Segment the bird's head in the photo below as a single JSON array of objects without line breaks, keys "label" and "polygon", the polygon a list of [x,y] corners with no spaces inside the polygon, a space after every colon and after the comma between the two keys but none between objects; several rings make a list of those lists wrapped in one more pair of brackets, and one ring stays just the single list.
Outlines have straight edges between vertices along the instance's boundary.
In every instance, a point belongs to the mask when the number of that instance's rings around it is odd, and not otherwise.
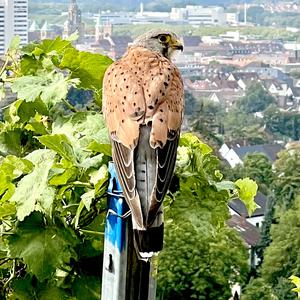
[{"label": "bird's head", "polygon": [[174,33],[169,31],[159,30],[151,30],[136,38],[133,43],[134,46],[138,46],[146,48],[152,51],[155,51],[160,53],[167,58],[170,59],[173,53],[177,50],[183,51],[183,46],[178,36]]}]

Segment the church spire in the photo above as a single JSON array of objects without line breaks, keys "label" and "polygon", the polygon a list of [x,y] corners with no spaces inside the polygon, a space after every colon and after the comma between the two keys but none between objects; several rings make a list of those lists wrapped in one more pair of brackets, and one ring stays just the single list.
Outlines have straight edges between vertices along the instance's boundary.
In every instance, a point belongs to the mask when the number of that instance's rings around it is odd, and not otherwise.
[{"label": "church spire", "polygon": [[63,38],[67,38],[73,33],[77,31],[79,36],[77,42],[80,43],[83,41],[84,35],[84,24],[82,23],[81,16],[81,12],[79,8],[78,7],[76,0],[71,0],[69,5],[68,12],[68,18],[64,25],[64,27]]}]

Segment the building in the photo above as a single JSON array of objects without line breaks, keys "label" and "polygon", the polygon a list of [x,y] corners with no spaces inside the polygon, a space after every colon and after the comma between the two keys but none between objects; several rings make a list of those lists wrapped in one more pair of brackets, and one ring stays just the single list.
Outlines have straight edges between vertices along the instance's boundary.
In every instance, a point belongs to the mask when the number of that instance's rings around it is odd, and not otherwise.
[{"label": "building", "polygon": [[248,146],[240,146],[230,147],[226,144],[223,144],[219,150],[221,157],[227,161],[229,165],[233,168],[239,164],[243,164],[243,160],[247,154],[257,153],[261,153],[265,155],[269,158],[270,162],[273,163],[277,158],[277,154],[283,149],[282,145],[276,144],[267,144]]},{"label": "building", "polygon": [[0,55],[5,53],[8,48],[13,37],[17,35],[20,36],[20,44],[24,45],[28,43],[28,0],[0,0]]},{"label": "building", "polygon": [[81,12],[78,7],[76,0],[71,0],[68,11],[68,18],[64,25],[63,38],[66,39],[72,34],[76,32],[78,33],[78,38],[77,42],[82,44],[84,37],[84,23],[82,23],[81,16]]},{"label": "building", "polygon": [[194,25],[226,25],[226,15],[223,7],[211,6],[207,7],[201,6],[188,5],[184,8],[171,8],[170,19],[174,21],[180,21],[187,20],[189,24]]}]

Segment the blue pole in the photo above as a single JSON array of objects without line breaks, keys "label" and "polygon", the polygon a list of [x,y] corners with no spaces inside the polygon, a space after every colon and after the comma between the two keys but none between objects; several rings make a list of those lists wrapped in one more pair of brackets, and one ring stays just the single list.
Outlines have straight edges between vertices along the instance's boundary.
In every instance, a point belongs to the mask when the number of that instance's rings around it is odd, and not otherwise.
[{"label": "blue pole", "polygon": [[142,261],[138,259],[133,243],[132,225],[130,211],[122,194],[122,190],[112,161],[109,165],[110,180],[108,190],[108,209],[105,228],[104,253],[103,262],[102,287],[101,300],[155,300],[156,285],[154,279],[150,276],[151,268],[150,262]]},{"label": "blue pole", "polygon": [[114,165],[111,161],[109,165],[110,180],[108,190],[108,209],[105,228],[104,255],[103,262],[102,289],[102,293],[101,300],[125,300],[126,294],[126,281],[127,259],[128,222],[128,218],[126,218],[130,213],[129,209],[123,196],[122,195],[122,190],[118,180]]}]

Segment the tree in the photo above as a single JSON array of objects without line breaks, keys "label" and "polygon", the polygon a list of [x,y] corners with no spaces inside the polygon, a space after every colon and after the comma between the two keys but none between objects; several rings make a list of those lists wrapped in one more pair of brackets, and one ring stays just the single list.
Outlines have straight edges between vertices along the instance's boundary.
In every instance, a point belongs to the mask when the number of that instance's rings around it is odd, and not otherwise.
[{"label": "tree", "polygon": [[298,112],[288,111],[280,111],[280,109],[274,105],[270,105],[265,111],[264,117],[266,129],[270,131],[277,139],[290,140],[288,139],[299,140],[300,138],[300,115]]},{"label": "tree", "polygon": [[[279,153],[279,158],[275,161],[273,169],[274,173],[274,179],[271,185],[272,194],[269,195],[266,215],[262,230],[262,239],[260,244],[258,253],[262,261],[262,263],[259,276],[257,280],[263,281],[266,285],[270,286],[274,294],[280,299],[296,299],[296,295],[291,292],[292,286],[288,279],[290,275],[299,274],[300,270],[300,261],[298,258],[299,232],[297,232],[300,222],[300,199],[299,197],[300,193],[299,160],[300,150],[297,148],[290,148]],[[246,294],[249,297],[251,293],[254,298],[259,296],[259,289],[254,293],[252,289],[254,285],[249,290],[247,285]]]},{"label": "tree", "polygon": [[272,186],[276,200],[276,206],[282,210],[286,210],[292,206],[296,196],[300,194],[300,149],[294,148],[296,149],[290,149],[279,152],[278,157],[274,164],[274,180]]},{"label": "tree", "polygon": [[252,114],[248,114],[241,110],[237,108],[232,108],[224,117],[224,130],[225,140],[230,141],[238,141],[244,145],[249,145],[263,144],[267,142],[269,138],[263,129],[263,123],[261,119],[257,118]]},{"label": "tree", "polygon": [[243,161],[243,165],[238,165],[232,169],[226,170],[226,175],[228,179],[234,180],[245,177],[249,177],[255,180],[258,184],[259,189],[262,193],[267,194],[269,193],[270,186],[274,179],[274,175],[272,169],[272,165],[270,161],[266,155],[262,153],[252,153],[246,155]]},{"label": "tree", "polygon": [[[159,259],[158,274],[158,292],[165,299],[228,299],[231,294],[230,284],[235,282],[244,283],[247,276],[248,267],[246,249],[236,232],[228,228],[225,222],[229,218],[227,204],[231,197],[227,190],[235,187],[229,182],[220,182],[222,176],[218,168],[218,160],[212,153],[212,149],[193,136],[188,134],[182,137],[178,151],[177,172],[180,179],[180,190],[169,201],[170,205],[166,206],[165,212],[167,228],[165,239],[165,246]],[[249,192],[256,189],[253,181],[246,179],[243,184]],[[244,198],[242,185],[238,196]],[[247,208],[255,209],[253,203]],[[239,185],[242,181],[238,180],[235,184]]]},{"label": "tree", "polygon": [[300,198],[298,197],[290,209],[285,212],[280,218],[278,223],[271,226],[271,235],[272,241],[269,247],[265,250],[264,259],[261,270],[261,277],[273,287],[275,293],[278,295],[279,299],[295,299],[297,298],[296,294],[291,291],[293,286],[288,280],[289,277],[294,274],[299,274],[300,270],[300,259],[298,253],[300,238]]},{"label": "tree", "polygon": [[223,118],[225,113],[223,108],[218,104],[204,98],[198,100],[198,110],[195,110],[193,115],[191,119],[191,126],[193,131],[197,133],[207,142],[211,144],[216,146],[220,146],[223,142],[222,135],[224,130],[223,127]]},{"label": "tree", "polygon": [[263,7],[259,6],[252,6],[247,9],[247,21],[251,22],[252,23],[262,25],[264,24],[264,20],[266,13]]},{"label": "tree", "polygon": [[256,82],[252,84],[249,87],[246,92],[246,95],[243,97],[236,103],[238,108],[242,111],[248,114],[251,113],[260,112],[265,110],[270,104],[275,103],[276,103],[276,99],[268,93],[260,83]]}]

